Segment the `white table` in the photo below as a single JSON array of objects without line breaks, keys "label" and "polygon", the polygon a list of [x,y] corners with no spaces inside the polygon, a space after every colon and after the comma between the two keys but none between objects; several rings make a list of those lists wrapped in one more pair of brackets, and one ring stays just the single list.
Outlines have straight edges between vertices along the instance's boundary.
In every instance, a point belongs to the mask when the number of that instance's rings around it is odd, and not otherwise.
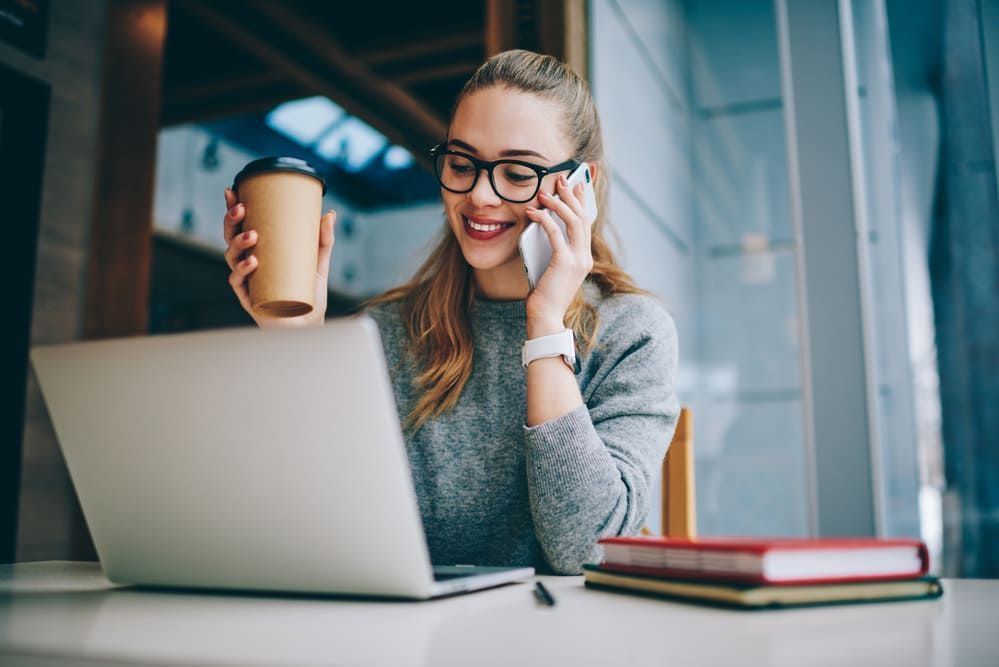
[{"label": "white table", "polygon": [[947,580],[941,600],[756,612],[730,611],[584,589],[581,577],[542,577],[558,602],[551,608],[537,604],[527,583],[430,602],[378,602],[309,597],[177,593],[114,587],[93,563],[43,562],[0,566],[0,663],[3,667],[112,664],[169,665],[461,665],[761,665],[976,665],[999,666],[999,580]]}]

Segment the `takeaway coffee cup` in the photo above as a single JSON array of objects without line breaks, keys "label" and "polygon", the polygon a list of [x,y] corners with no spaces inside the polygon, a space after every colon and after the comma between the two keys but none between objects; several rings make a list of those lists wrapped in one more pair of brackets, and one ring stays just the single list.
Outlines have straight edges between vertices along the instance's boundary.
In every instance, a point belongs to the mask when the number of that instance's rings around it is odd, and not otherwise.
[{"label": "takeaway coffee cup", "polygon": [[307,314],[314,308],[316,266],[318,258],[318,240],[323,197],[326,187],[324,180],[307,161],[289,157],[267,157],[250,162],[235,177],[232,188],[245,208],[243,231],[256,230],[258,240],[252,253],[258,258],[257,267],[247,280],[252,310],[260,314],[281,317],[292,317]]}]

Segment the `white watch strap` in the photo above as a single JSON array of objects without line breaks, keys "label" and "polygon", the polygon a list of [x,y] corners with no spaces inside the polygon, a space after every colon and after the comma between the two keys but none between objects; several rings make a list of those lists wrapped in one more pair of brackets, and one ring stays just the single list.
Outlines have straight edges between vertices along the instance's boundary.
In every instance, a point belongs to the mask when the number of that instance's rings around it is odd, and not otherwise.
[{"label": "white watch strap", "polygon": [[569,328],[558,333],[525,341],[522,350],[522,364],[525,368],[536,359],[561,356],[569,367],[575,369],[576,356],[573,331]]}]

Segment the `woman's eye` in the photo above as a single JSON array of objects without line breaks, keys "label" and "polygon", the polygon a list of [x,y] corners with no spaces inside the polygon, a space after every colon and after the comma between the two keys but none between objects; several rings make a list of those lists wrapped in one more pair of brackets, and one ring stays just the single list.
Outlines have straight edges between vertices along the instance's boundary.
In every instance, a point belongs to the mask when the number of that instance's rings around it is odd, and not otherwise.
[{"label": "woman's eye", "polygon": [[538,176],[532,171],[528,171],[513,169],[506,169],[503,174],[504,178],[515,184],[528,184],[534,181]]},{"label": "woman's eye", "polygon": [[472,166],[464,163],[453,163],[453,162],[449,164],[449,169],[453,172],[457,174],[466,174],[472,171]]}]

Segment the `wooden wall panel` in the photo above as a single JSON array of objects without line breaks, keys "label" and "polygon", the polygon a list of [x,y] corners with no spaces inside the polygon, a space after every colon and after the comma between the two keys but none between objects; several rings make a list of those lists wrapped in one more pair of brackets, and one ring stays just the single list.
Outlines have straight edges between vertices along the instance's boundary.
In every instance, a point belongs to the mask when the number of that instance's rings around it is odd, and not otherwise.
[{"label": "wooden wall panel", "polygon": [[162,60],[166,29],[166,0],[124,0],[110,4],[105,55],[105,71],[96,190],[91,237],[84,335],[89,338],[145,334],[147,327],[156,144],[159,128]]}]

